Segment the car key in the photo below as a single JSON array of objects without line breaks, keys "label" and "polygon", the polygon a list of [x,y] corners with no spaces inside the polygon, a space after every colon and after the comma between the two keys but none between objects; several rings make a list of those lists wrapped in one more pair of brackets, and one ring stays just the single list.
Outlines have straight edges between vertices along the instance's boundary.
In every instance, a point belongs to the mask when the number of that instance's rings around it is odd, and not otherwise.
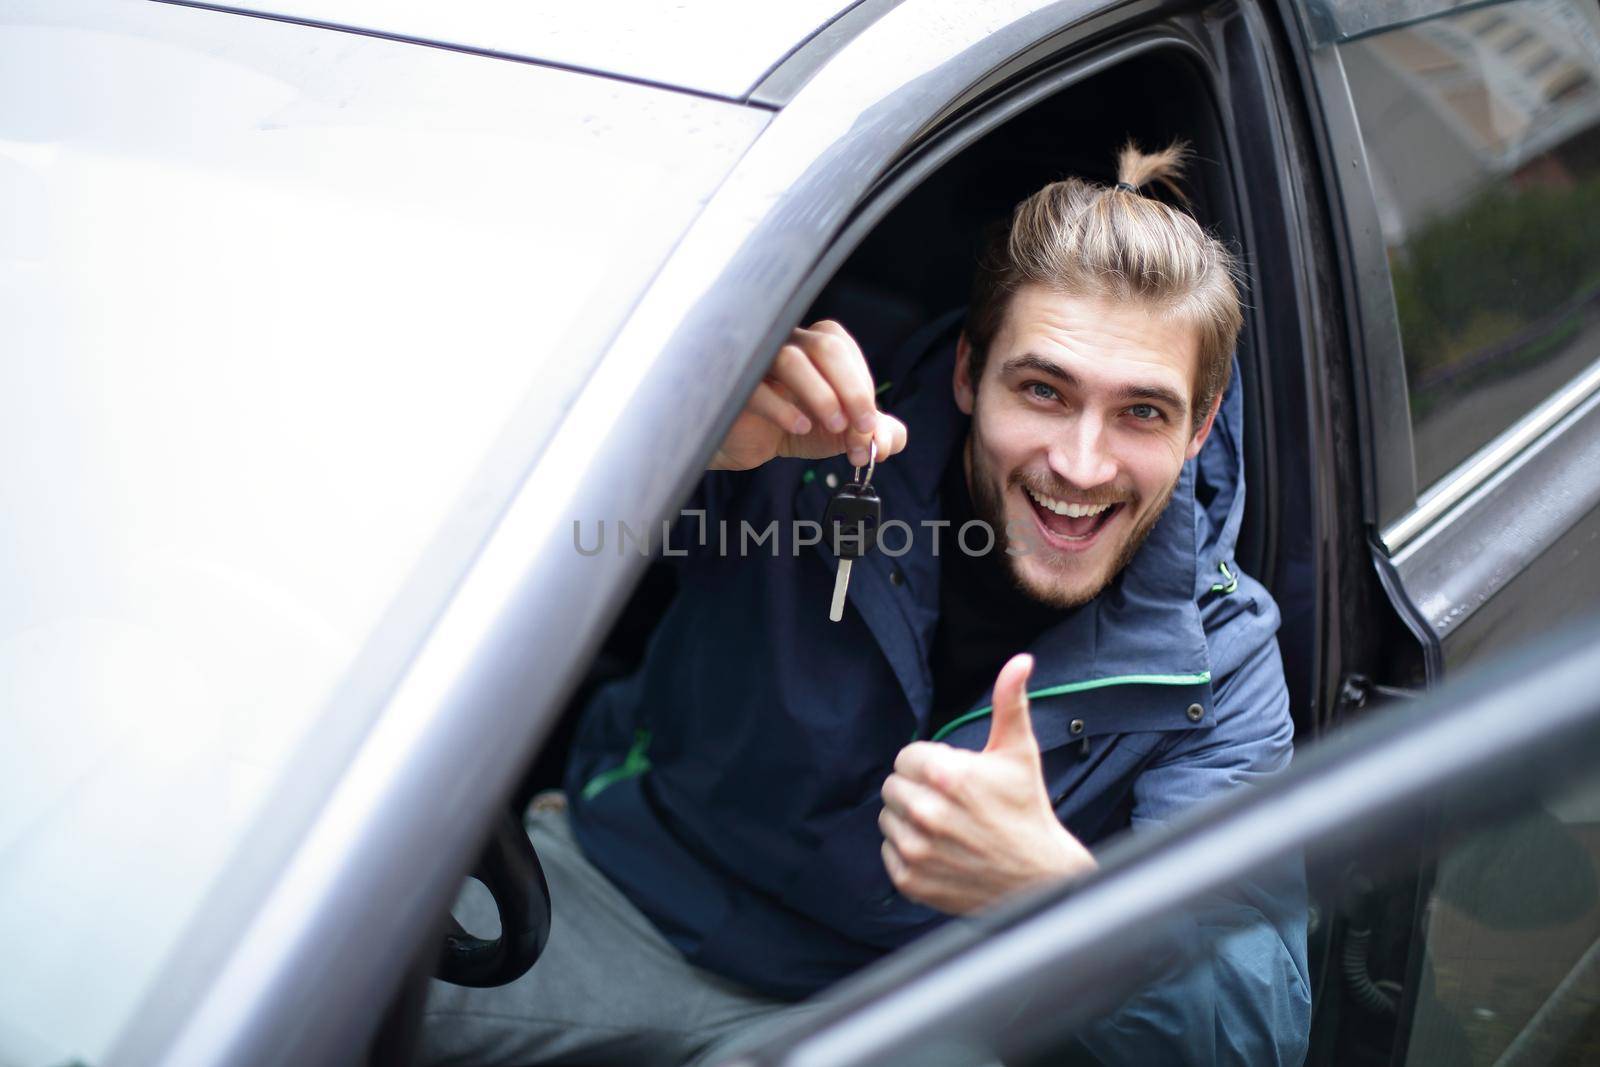
[{"label": "car key", "polygon": [[824,513],[824,524],[831,534],[831,546],[839,562],[829,615],[830,621],[841,621],[853,561],[874,547],[881,514],[881,501],[871,483],[876,457],[876,443],[871,442],[866,479],[860,477],[860,468],[855,468],[855,479],[835,492]]}]

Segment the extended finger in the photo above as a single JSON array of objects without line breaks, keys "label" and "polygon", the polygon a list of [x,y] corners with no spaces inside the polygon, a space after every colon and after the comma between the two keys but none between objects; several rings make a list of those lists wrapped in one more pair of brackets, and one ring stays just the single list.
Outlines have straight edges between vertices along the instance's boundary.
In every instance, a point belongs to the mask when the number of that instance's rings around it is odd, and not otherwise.
[{"label": "extended finger", "polygon": [[847,421],[843,445],[848,462],[857,467],[867,466],[870,458],[869,445],[872,441],[878,415],[872,393],[871,379],[864,360],[854,342],[839,328],[834,332],[824,328],[835,324],[824,322],[810,330],[796,329],[793,337],[811,356],[813,363],[828,381],[840,403],[842,412]]},{"label": "extended finger", "polygon": [[805,350],[792,342],[781,347],[768,374],[770,380],[781,385],[791,393],[800,406],[818,424],[835,433],[843,433],[848,426],[848,420],[832,387]]},{"label": "extended finger", "polygon": [[984,752],[1008,751],[1037,759],[1038,747],[1031,723],[1026,686],[1034,665],[1033,656],[1022,652],[1010,658],[1001,669],[993,689],[993,701],[989,736]]},{"label": "extended finger", "polygon": [[809,328],[795,331],[821,371],[833,387],[849,419],[851,429],[862,436],[859,443],[864,447],[868,438],[875,428],[878,417],[871,374],[860,348],[843,328],[830,320],[823,320]]},{"label": "extended finger", "polygon": [[781,395],[772,384],[762,381],[746,404],[746,410],[760,416],[789,433],[804,435],[812,431],[812,421],[795,403]]},{"label": "extended finger", "polygon": [[906,446],[908,438],[907,428],[901,421],[880,411],[873,437],[877,445],[877,456],[880,461],[899,452]]}]

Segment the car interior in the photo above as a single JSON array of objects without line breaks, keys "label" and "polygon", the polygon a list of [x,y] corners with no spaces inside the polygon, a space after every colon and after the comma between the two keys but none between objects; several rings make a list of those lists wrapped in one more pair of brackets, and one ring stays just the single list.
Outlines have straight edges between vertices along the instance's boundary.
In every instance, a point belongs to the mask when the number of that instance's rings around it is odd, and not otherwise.
[{"label": "car interior", "polygon": [[[927,321],[966,303],[976,254],[989,228],[1006,219],[1017,202],[1048,182],[1075,175],[1106,183],[1115,182],[1115,150],[1131,138],[1148,151],[1182,137],[1194,149],[1186,185],[1192,214],[1246,260],[1224,132],[1208,79],[1186,52],[1159,48],[1145,51],[1067,87],[988,132],[946,161],[886,212],[823,283],[800,323],[836,318],[857,338],[868,358],[889,353]],[[596,689],[633,671],[641,662],[653,630],[677,591],[674,569],[660,561],[648,567],[512,799],[512,812],[521,812],[537,793],[561,787],[567,755],[582,710]],[[1267,416],[1249,308],[1237,358],[1246,412],[1247,510],[1237,552],[1238,565],[1273,588],[1278,574],[1273,483],[1289,473],[1274,469],[1264,427]],[[1312,664],[1286,662],[1298,727],[1309,732],[1308,703]],[[384,1055],[393,1057],[405,1046],[404,992],[380,1035]],[[1285,642],[1285,661],[1294,657],[1294,647]]]},{"label": "car interior", "polygon": [[[1204,79],[1182,55],[1148,52],[1068,88],[982,137],[933,173],[880,220],[825,285],[800,322],[833,318],[850,330],[869,359],[891,352],[923,324],[966,303],[975,259],[987,229],[1009,217],[1011,207],[1044,184],[1073,175],[1107,183],[1115,181],[1115,150],[1130,137],[1147,150],[1183,137],[1194,151],[1187,187],[1191,211],[1211,231],[1238,250],[1237,227],[1220,125]],[[648,569],[515,798],[519,806],[540,790],[559,788],[572,731],[588,696],[601,684],[630,672],[642,659],[649,636],[675,591],[674,569],[658,562]],[[1264,416],[1249,318],[1237,353],[1246,408],[1249,490],[1237,558],[1241,567],[1273,588],[1275,538],[1270,526],[1272,483],[1260,429]],[[1296,709],[1305,708],[1310,664],[1287,664]]]}]

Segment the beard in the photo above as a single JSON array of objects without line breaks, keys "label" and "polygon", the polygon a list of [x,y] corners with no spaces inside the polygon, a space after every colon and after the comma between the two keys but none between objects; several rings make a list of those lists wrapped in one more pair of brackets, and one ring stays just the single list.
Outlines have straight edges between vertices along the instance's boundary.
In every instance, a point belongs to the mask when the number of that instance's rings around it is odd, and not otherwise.
[{"label": "beard", "polygon": [[[1179,479],[1174,479],[1156,503],[1137,523],[1116,549],[1110,565],[1083,587],[1073,589],[1058,583],[1039,583],[1022,569],[1021,559],[1042,559],[1051,570],[1058,570],[1059,557],[1038,539],[1030,524],[1023,536],[1030,546],[1025,554],[1005,554],[1006,569],[1014,588],[1028,597],[1055,608],[1068,609],[1077,608],[1099,596],[1132,561],[1170,502]],[[1001,546],[1008,533],[1005,506],[1005,490],[1012,488],[1031,488],[1058,499],[1073,495],[1056,485],[1040,484],[1041,480],[1016,471],[1009,476],[1004,487],[988,469],[979,467],[976,444],[977,430],[975,421],[964,447],[964,464],[975,517],[995,531],[996,545]],[[1092,503],[1121,503],[1131,506],[1125,495],[1101,494]]]}]

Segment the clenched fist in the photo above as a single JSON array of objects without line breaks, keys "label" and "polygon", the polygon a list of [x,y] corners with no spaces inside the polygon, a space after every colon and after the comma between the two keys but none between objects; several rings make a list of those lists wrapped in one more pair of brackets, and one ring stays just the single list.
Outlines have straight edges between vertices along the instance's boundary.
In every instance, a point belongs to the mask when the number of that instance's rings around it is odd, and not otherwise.
[{"label": "clenched fist", "polygon": [[873,380],[861,350],[840,324],[824,319],[808,329],[796,328],[779,351],[766,377],[757,387],[710,462],[711,469],[748,470],[777,457],[821,459],[844,453],[854,466],[867,464],[869,442],[876,441],[879,461],[903,449],[908,435],[904,424],[876,409]]}]

